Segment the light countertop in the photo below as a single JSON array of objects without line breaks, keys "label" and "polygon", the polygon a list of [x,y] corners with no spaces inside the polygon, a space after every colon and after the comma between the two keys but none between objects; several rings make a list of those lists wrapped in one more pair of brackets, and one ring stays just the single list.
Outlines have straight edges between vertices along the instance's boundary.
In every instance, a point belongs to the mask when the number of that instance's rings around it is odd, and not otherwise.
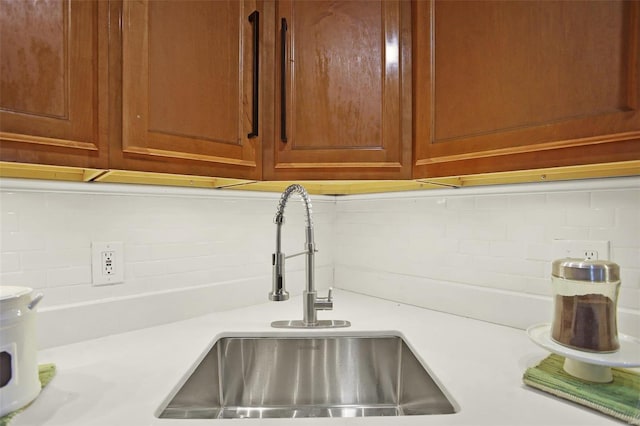
[{"label": "light countertop", "polygon": [[455,414],[422,416],[346,418],[214,420],[183,420],[159,419],[155,415],[161,405],[193,363],[222,335],[257,333],[300,333],[299,331],[277,330],[269,327],[271,320],[301,318],[301,297],[296,297],[287,302],[269,303],[204,316],[188,320],[39,351],[39,363],[56,363],[57,375],[30,407],[12,420],[11,426],[41,425],[88,426],[92,425],[129,426],[155,425],[164,426],[184,425],[188,426],[237,424],[348,425],[600,425],[624,423],[528,387],[521,382],[523,372],[549,354],[531,342],[524,331],[342,291],[335,291],[335,310],[319,313],[320,319],[346,319],[353,323],[349,329],[311,331],[319,334],[346,333],[372,334],[391,331],[401,334],[453,398],[461,410]]}]

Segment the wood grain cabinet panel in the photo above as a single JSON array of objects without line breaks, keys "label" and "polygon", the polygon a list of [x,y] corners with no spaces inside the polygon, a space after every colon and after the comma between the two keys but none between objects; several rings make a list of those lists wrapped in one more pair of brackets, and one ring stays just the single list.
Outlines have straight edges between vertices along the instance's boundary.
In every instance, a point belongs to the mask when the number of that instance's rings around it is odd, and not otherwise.
[{"label": "wood grain cabinet panel", "polygon": [[106,2],[98,2],[67,0],[45,0],[36,2],[19,0],[0,0],[0,160],[9,161],[87,167],[106,167],[108,159],[107,86],[107,18],[108,10]]},{"label": "wood grain cabinet panel", "polygon": [[254,92],[253,77],[255,44],[252,38],[256,27],[248,18],[256,9],[256,1],[221,0],[217,1],[124,1],[123,6],[123,93],[122,120],[123,136],[122,145],[112,154],[112,166],[121,168],[256,179],[261,177],[261,137],[249,137],[253,126],[252,108]]},{"label": "wood grain cabinet panel", "polygon": [[265,143],[265,179],[378,179],[409,178],[411,171],[411,114],[410,3],[406,1],[295,1],[283,0],[276,3],[277,45],[275,127],[274,139]]},{"label": "wood grain cabinet panel", "polygon": [[419,1],[414,4],[414,29],[415,140],[414,177],[443,176],[640,159],[640,72],[639,51],[640,1],[607,1],[538,1],[516,2],[492,1]]},{"label": "wood grain cabinet panel", "polygon": [[[640,159],[640,0],[579,1],[407,0],[270,0],[124,0],[0,0],[0,160],[18,162],[264,180],[359,179],[399,179],[449,176],[614,162]],[[261,19],[258,30],[248,17],[257,10]],[[253,78],[259,67],[258,90]],[[259,109],[254,117],[254,98]],[[256,47],[261,53],[254,62]]]}]

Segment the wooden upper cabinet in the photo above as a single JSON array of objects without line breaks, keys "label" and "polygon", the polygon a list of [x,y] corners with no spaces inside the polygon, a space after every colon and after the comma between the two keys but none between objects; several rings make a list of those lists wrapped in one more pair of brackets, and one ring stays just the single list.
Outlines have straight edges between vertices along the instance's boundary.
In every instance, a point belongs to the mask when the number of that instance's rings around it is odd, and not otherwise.
[{"label": "wooden upper cabinet", "polygon": [[414,177],[442,176],[631,160],[640,158],[640,1],[537,1],[515,2],[493,1],[419,1],[414,3],[414,118],[415,134]]},{"label": "wooden upper cabinet", "polygon": [[254,50],[260,46],[254,43],[255,19],[249,20],[249,16],[256,10],[256,0],[197,1],[123,1],[122,144],[114,149],[111,159],[113,167],[141,170],[256,179],[261,177],[261,152],[262,128],[258,127],[258,136],[251,135],[254,126],[253,107],[254,95],[261,103],[265,97],[261,87],[254,93]]},{"label": "wooden upper cabinet", "polygon": [[7,161],[100,168],[107,166],[108,157],[107,88],[107,2],[52,0],[35,2],[20,0],[0,0],[0,160]]},{"label": "wooden upper cabinet", "polygon": [[275,122],[273,139],[265,142],[264,179],[386,179],[409,178],[411,174],[411,8],[409,1],[300,1],[280,0],[276,7],[276,68]]}]

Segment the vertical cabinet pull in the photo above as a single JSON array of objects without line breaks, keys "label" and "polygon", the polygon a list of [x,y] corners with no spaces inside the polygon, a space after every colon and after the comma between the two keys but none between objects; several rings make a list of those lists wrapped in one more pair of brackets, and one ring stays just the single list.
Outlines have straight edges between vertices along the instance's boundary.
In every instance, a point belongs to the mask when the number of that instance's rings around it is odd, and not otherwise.
[{"label": "vertical cabinet pull", "polygon": [[281,138],[282,142],[287,143],[286,113],[287,111],[286,100],[286,67],[287,63],[286,46],[286,35],[288,28],[286,19],[282,17],[281,22],[281,82],[280,86],[281,94],[281,127],[280,125],[281,133]]},{"label": "vertical cabinet pull", "polygon": [[253,74],[252,78],[253,82],[252,117],[252,131],[248,134],[248,138],[253,138],[258,136],[259,120],[259,43],[259,12],[256,10],[250,14],[248,18],[249,22],[253,24]]}]

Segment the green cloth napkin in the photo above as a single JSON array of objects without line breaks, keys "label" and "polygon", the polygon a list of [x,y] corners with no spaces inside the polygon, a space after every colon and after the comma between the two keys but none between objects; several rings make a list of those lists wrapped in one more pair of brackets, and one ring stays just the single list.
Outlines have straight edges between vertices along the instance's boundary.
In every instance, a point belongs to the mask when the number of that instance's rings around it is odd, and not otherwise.
[{"label": "green cloth napkin", "polygon": [[[56,373],[56,369],[55,364],[43,364],[39,366],[39,379],[43,388],[52,380]],[[31,402],[23,407],[17,410],[7,414],[0,418],[0,426],[6,426],[9,424],[13,417],[25,410],[25,409],[31,405]]]},{"label": "green cloth napkin", "polygon": [[626,369],[612,368],[613,381],[609,383],[596,383],[580,379],[570,375],[563,370],[564,357],[553,354],[540,362],[540,364],[525,371],[523,378],[525,384],[552,394],[559,397],[588,407],[635,425],[640,425],[640,374]]}]

